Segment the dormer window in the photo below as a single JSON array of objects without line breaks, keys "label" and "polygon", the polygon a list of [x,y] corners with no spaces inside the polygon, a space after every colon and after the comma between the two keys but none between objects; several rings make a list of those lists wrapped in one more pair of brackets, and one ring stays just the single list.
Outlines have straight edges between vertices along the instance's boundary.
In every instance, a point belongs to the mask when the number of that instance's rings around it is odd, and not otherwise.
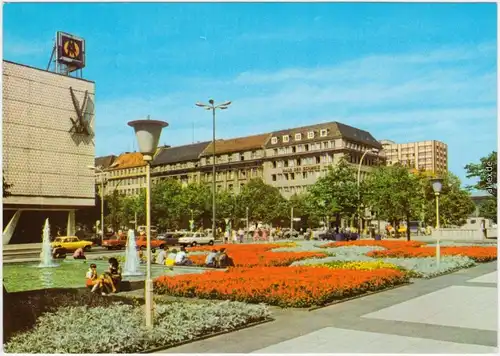
[{"label": "dormer window", "polygon": [[278,142],[278,138],[276,137],[272,137],[271,140],[271,144],[277,144]]},{"label": "dormer window", "polygon": [[326,137],[328,132],[327,129],[321,129],[320,132],[320,137]]},{"label": "dormer window", "polygon": [[314,131],[309,131],[307,135],[308,140],[309,139],[313,139],[315,135],[314,136]]},{"label": "dormer window", "polygon": [[300,141],[302,137],[301,133],[297,133],[296,135],[295,133],[295,139],[296,141]]},{"label": "dormer window", "polygon": [[286,143],[287,142],[289,142],[289,136],[288,135],[284,135],[283,137],[282,135],[282,141]]}]

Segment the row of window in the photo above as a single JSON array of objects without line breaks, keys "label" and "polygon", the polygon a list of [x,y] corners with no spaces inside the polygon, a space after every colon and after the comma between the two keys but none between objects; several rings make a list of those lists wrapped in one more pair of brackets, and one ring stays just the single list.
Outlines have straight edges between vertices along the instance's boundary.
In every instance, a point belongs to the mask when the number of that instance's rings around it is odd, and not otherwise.
[{"label": "row of window", "polygon": [[[228,171],[220,172],[216,172],[216,180],[225,180],[223,179],[231,180],[235,179],[237,177],[240,179],[252,178],[262,176],[262,170],[255,168],[253,168],[249,170]],[[207,181],[212,180],[212,173],[205,173],[204,176],[204,180]]]},{"label": "row of window", "polygon": [[285,173],[276,174],[272,174],[271,177],[272,181],[290,181],[304,179],[308,179],[314,177],[319,178],[322,174],[326,174],[327,170],[321,170],[323,171],[307,172]]},{"label": "row of window", "polygon": [[[317,136],[315,131],[308,131],[305,137],[302,133],[297,133],[293,135],[294,140],[296,141],[300,141],[304,138],[307,137],[307,139],[313,139]],[[288,134],[284,135],[282,135],[282,142],[285,143],[289,143],[292,136]],[[328,135],[328,130],[326,129],[321,129],[319,132],[320,137],[327,137]],[[271,144],[277,144],[278,142],[278,137],[275,136],[271,138]]]}]

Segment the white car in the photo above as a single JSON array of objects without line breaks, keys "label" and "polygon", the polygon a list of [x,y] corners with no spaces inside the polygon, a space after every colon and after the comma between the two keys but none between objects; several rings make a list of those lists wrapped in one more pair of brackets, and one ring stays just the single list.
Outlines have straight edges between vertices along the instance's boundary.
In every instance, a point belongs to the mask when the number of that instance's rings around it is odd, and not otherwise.
[{"label": "white car", "polygon": [[214,243],[214,237],[203,232],[197,232],[195,233],[191,233],[179,238],[179,244],[183,246],[187,246],[188,245],[192,246],[201,245],[213,245]]}]

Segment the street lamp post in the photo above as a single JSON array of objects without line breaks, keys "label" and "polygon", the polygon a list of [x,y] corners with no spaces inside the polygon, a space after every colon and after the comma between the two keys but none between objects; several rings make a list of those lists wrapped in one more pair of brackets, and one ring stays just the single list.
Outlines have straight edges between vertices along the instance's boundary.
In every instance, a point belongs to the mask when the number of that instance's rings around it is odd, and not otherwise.
[{"label": "street lamp post", "polygon": [[437,237],[436,250],[436,258],[437,268],[439,268],[440,264],[440,226],[439,205],[439,196],[442,189],[442,179],[437,178],[435,179],[431,179],[432,188],[433,188],[435,194],[436,200],[436,230],[437,234],[436,239]]},{"label": "street lamp post", "polygon": [[216,219],[216,179],[215,175],[216,169],[216,164],[215,160],[216,152],[215,141],[216,137],[215,132],[216,134],[216,110],[218,109],[223,110],[227,109],[231,102],[232,101],[228,101],[218,105],[215,105],[214,100],[210,99],[208,104],[197,102],[195,105],[203,108],[207,110],[211,110],[213,115],[212,114],[213,122],[213,153],[212,157],[213,161],[212,170],[212,188],[213,192],[212,196],[213,200],[212,205],[213,212],[212,231],[213,236],[215,239]]},{"label": "street lamp post", "polygon": [[[100,191],[101,209],[100,214],[101,212],[101,221],[100,221],[102,233],[101,234],[101,244],[103,243],[104,235],[104,174],[106,171],[102,166],[98,167],[90,165],[86,167],[92,170],[93,170],[97,173],[101,173],[100,187],[101,187]],[[108,169],[114,167],[118,164],[116,163],[111,164]]]},{"label": "street lamp post", "polygon": [[137,138],[139,150],[142,154],[146,165],[146,225],[147,247],[147,272],[145,284],[145,315],[146,327],[151,328],[153,324],[153,282],[151,278],[151,183],[150,168],[151,162],[158,146],[159,139],[163,128],[169,125],[167,122],[155,120],[149,120],[149,115],[147,120],[137,120],[129,122],[128,125],[133,127]]},{"label": "street lamp post", "polygon": [[246,207],[246,232],[248,238],[249,230],[249,207]]},{"label": "street lamp post", "polygon": [[379,150],[374,148],[372,148],[365,150],[365,151],[361,157],[358,167],[357,177],[357,181],[358,201],[358,224],[360,237],[361,239],[361,228],[362,222],[361,215],[359,207],[360,199],[360,188],[361,168],[363,160],[367,153],[371,152],[372,153],[376,154],[380,151]]}]

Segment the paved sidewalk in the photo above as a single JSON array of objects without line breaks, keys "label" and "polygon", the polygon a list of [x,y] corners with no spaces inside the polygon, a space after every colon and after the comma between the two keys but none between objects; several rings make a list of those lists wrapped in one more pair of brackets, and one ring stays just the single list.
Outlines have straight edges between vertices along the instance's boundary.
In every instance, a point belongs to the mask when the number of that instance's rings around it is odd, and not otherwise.
[{"label": "paved sidewalk", "polygon": [[497,353],[497,314],[498,306],[497,299],[496,262],[481,265],[444,276],[428,280],[417,280],[411,285],[353,300],[310,312],[294,310],[276,310],[274,322],[162,351],[160,353],[468,353]]}]

